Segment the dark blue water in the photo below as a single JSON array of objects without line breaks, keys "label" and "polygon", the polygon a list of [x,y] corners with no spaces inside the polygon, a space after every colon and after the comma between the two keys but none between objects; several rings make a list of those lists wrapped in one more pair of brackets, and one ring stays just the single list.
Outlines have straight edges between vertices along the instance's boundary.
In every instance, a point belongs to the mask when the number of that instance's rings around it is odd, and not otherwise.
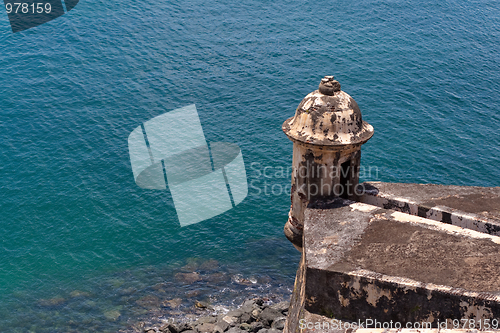
[{"label": "dark blue water", "polygon": [[[366,180],[488,186],[500,186],[500,10],[496,1],[356,1],[186,1],[133,1],[107,2],[82,0],[72,11],[48,23],[13,35],[5,13],[0,20],[0,332],[114,332],[128,326],[140,315],[154,315],[151,304],[180,297],[185,311],[196,299],[227,304],[246,295],[273,293],[285,295],[291,290],[299,255],[281,233],[289,208],[289,174],[280,172],[291,164],[292,144],[281,131],[281,123],[292,114],[303,97],[315,89],[323,75],[333,75],[359,104],[365,120],[375,127],[375,135],[363,148],[362,165],[371,172],[361,176]],[[237,143],[241,147],[250,185],[248,197],[237,207],[221,215],[188,227],[180,228],[169,191],[142,190],[134,183],[126,141],[131,131],[145,121],[166,112],[195,102],[207,140]],[[178,273],[200,271],[200,281],[188,282]]]}]

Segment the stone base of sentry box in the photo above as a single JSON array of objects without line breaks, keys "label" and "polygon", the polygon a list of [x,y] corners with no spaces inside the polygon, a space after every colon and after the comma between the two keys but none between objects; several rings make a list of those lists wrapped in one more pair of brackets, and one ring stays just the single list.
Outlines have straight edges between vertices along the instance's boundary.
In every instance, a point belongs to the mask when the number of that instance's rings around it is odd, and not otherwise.
[{"label": "stone base of sentry box", "polygon": [[[304,244],[301,262],[297,275],[285,332],[310,331],[309,327],[300,324],[316,316],[348,323],[362,322],[399,323],[405,328],[411,323],[424,323],[434,328],[454,328],[453,324],[466,323],[468,328],[475,327],[485,329],[500,328],[500,310],[500,237],[495,236],[376,206],[339,199],[312,203],[306,211],[304,227]],[[315,326],[311,331],[319,332]],[[336,329],[330,326],[328,332]]]}]

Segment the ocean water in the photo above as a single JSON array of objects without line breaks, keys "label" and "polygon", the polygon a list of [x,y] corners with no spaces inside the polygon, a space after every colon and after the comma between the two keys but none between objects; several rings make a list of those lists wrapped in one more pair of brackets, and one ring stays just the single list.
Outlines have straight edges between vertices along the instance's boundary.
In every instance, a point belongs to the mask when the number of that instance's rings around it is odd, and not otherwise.
[{"label": "ocean water", "polygon": [[[159,303],[177,298],[183,300],[178,312],[189,312],[195,299],[218,304],[235,304],[248,295],[274,295],[279,298],[290,294],[300,255],[283,236],[282,228],[287,218],[292,144],[281,131],[283,121],[292,116],[303,96],[316,89],[323,75],[334,75],[360,106],[364,119],[375,127],[375,135],[362,149],[363,180],[485,186],[500,186],[500,8],[495,1],[327,1],[140,1],[81,1],[72,11],[48,23],[13,35],[5,13],[0,20],[0,332],[114,332],[128,327],[142,316],[154,316]],[[207,141],[233,142],[241,147],[249,183],[249,196],[234,209],[201,223],[180,228],[170,192],[140,189],[134,182],[127,147],[128,134],[143,122],[171,110],[195,103]],[[201,273],[190,280],[188,274],[195,270]]]}]

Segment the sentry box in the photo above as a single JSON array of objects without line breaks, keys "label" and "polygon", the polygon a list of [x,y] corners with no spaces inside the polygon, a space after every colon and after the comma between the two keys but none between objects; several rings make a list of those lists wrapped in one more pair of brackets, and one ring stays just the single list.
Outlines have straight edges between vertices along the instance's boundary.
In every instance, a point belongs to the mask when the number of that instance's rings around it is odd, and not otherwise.
[{"label": "sentry box", "polygon": [[312,200],[339,197],[353,200],[357,200],[362,191],[358,186],[361,149],[361,145],[366,142],[372,137],[374,132],[373,127],[362,119],[360,110],[353,98],[342,90],[339,82],[335,80],[333,76],[325,76],[321,81],[318,89],[307,95],[298,106],[295,116],[286,120],[282,126],[283,131],[293,143],[293,165],[291,195],[291,207],[288,220],[284,229],[286,237],[292,242],[297,249],[301,250],[304,219],[304,211]]}]

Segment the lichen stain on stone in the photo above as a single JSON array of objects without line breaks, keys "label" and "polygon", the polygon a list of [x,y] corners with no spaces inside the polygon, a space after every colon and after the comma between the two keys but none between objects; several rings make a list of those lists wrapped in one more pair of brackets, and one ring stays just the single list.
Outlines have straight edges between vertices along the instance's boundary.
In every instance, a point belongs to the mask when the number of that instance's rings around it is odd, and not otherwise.
[{"label": "lichen stain on stone", "polygon": [[468,304],[470,303],[464,300],[460,302],[459,307],[462,318],[469,318],[484,319],[491,318],[492,314],[491,308],[483,305]]},{"label": "lichen stain on stone", "polygon": [[339,300],[340,304],[344,307],[348,307],[350,303],[350,302],[349,298],[345,298],[341,295],[339,295]]},{"label": "lichen stain on stone", "polygon": [[411,210],[408,202],[401,202],[396,200],[390,199],[388,199],[386,203],[383,204],[383,208],[386,209],[392,209],[405,213],[410,214]]},{"label": "lichen stain on stone", "polygon": [[368,304],[372,305],[373,307],[377,307],[382,298],[386,296],[387,300],[391,300],[393,296],[389,290],[385,290],[380,288],[373,284],[366,284],[363,289],[365,290],[367,296],[366,300]]},{"label": "lichen stain on stone", "polygon": [[317,301],[317,300],[315,296],[311,296],[311,297],[306,298],[306,304],[309,306],[313,306]]}]

